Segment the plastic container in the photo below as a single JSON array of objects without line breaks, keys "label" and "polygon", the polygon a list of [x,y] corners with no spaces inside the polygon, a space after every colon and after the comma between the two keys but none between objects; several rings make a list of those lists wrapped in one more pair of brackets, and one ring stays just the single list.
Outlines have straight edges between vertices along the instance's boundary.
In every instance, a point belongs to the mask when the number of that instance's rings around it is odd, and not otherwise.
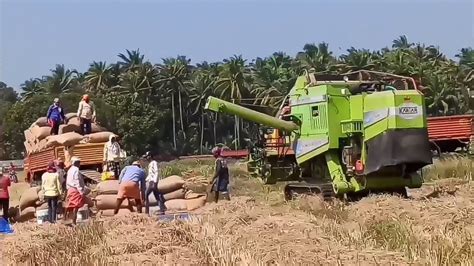
[{"label": "plastic container", "polygon": [[77,214],[77,222],[86,222],[89,218],[89,209],[87,204],[80,209],[79,210]]},{"label": "plastic container", "polygon": [[0,218],[0,234],[12,234],[14,232],[11,226],[8,221],[7,222],[4,218]]},{"label": "plastic container", "polygon": [[44,209],[46,210],[37,210],[36,212],[37,222],[38,224],[42,224],[47,221],[48,221],[48,209]]}]

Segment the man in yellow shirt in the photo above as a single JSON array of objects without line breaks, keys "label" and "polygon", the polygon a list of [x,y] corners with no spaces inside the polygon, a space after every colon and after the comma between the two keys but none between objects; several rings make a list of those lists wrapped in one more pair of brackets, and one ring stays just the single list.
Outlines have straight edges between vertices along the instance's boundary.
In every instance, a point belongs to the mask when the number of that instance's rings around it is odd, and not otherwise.
[{"label": "man in yellow shirt", "polygon": [[60,180],[59,175],[56,170],[56,166],[53,161],[48,164],[47,172],[42,175],[42,190],[44,194],[44,197],[48,204],[48,219],[50,223],[55,223],[57,215],[58,200],[62,192],[62,186]]}]

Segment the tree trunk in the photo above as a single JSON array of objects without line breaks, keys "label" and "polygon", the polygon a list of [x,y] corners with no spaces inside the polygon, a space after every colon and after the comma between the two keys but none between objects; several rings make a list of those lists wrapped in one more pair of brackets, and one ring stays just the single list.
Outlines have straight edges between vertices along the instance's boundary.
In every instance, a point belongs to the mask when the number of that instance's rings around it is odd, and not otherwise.
[{"label": "tree trunk", "polygon": [[174,98],[174,94],[173,92],[171,99],[172,97],[172,111],[173,127],[173,137],[174,147],[175,151],[177,149],[176,132],[176,128],[175,111]]},{"label": "tree trunk", "polygon": [[201,130],[200,147],[200,153],[202,156],[203,152],[203,146],[204,130],[204,114],[201,114]]},{"label": "tree trunk", "polygon": [[216,112],[215,116],[216,114],[216,119],[214,120],[212,124],[213,124],[213,130],[214,142],[214,146],[216,146],[217,142],[216,124],[218,119],[218,115]]},{"label": "tree trunk", "polygon": [[182,110],[182,106],[181,91],[178,91],[179,103],[180,118],[181,130],[182,130],[184,139],[186,139],[186,134],[184,128],[183,117]]}]

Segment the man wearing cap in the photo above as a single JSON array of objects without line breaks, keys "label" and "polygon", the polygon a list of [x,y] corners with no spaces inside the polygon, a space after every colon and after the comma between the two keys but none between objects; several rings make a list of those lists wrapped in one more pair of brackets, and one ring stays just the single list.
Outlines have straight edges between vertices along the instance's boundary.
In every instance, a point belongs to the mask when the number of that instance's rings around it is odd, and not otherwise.
[{"label": "man wearing cap", "polygon": [[59,127],[59,126],[62,122],[66,120],[64,113],[64,111],[60,104],[59,98],[55,98],[53,103],[49,108],[47,114],[47,120],[49,124],[51,127],[51,135],[58,135]]},{"label": "man wearing cap", "polygon": [[89,95],[85,94],[86,95],[83,95],[82,99],[79,104],[77,115],[79,117],[80,121],[80,128],[82,135],[86,135],[91,133],[92,129],[91,127],[91,123],[96,120],[96,112],[95,107],[92,101],[90,101]]},{"label": "man wearing cap", "polygon": [[149,215],[149,204],[150,206],[149,197],[152,192],[155,198],[158,202],[160,207],[160,214],[164,214],[166,209],[165,204],[164,205],[165,200],[163,194],[158,191],[158,183],[161,178],[158,167],[158,164],[154,157],[156,157],[149,150],[143,157],[149,162],[148,169],[148,174],[146,179],[147,185],[145,196],[145,213]]},{"label": "man wearing cap", "polygon": [[85,202],[85,186],[83,177],[79,170],[80,162],[80,158],[75,156],[74,155],[71,159],[72,166],[70,168],[67,173],[66,183],[67,191],[67,201],[66,210],[68,214],[72,212],[73,216],[73,224],[76,224],[77,218],[77,214],[80,208],[84,206]]},{"label": "man wearing cap", "polygon": [[140,214],[142,211],[142,203],[145,198],[145,171],[141,167],[139,161],[135,161],[130,165],[125,167],[121,172],[119,178],[119,188],[117,196],[117,204],[113,214],[117,214],[125,198],[128,200],[128,206],[131,212],[133,212],[133,208],[131,204],[131,200],[134,200],[137,207],[137,210]]}]

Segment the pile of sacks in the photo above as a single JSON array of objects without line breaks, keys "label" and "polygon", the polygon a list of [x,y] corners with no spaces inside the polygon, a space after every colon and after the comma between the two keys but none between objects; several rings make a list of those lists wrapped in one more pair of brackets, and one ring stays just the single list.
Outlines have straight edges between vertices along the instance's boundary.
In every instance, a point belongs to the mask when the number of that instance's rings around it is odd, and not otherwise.
[{"label": "pile of sacks", "polygon": [[113,133],[108,131],[104,128],[95,123],[92,123],[92,133],[83,137],[80,133],[80,120],[75,113],[69,113],[65,115],[66,117],[65,124],[61,124],[59,127],[58,135],[54,136],[50,136],[51,127],[49,125],[46,117],[41,117],[31,125],[28,129],[24,131],[25,140],[24,144],[27,154],[31,154],[39,152],[52,147],[63,146],[73,146],[82,143],[99,143],[106,142]]},{"label": "pile of sacks", "polygon": [[[15,214],[11,213],[11,217],[14,217],[14,222],[25,222],[36,218],[36,214],[38,210],[44,210],[48,209],[48,205],[45,201],[40,187],[38,186],[36,187],[32,187],[23,192],[20,198],[19,206],[14,208],[19,209]],[[88,208],[88,207],[93,205],[92,200],[86,196],[85,199],[85,204],[84,208]],[[58,203],[58,210],[61,205],[61,200]]]},{"label": "pile of sacks", "polygon": [[[194,193],[186,188],[184,179],[179,176],[173,175],[159,181],[158,188],[160,192],[164,193],[165,204],[167,211],[174,212],[191,211],[199,208],[205,205],[207,198],[205,194]],[[99,183],[96,189],[97,196],[94,198],[96,208],[100,216],[112,216],[115,208],[119,186],[118,180],[109,180]],[[128,205],[128,201],[125,199],[120,207],[119,215],[123,215],[129,213]],[[150,205],[154,207],[159,205],[153,194],[149,195]],[[146,206],[144,202],[142,206]]]}]

